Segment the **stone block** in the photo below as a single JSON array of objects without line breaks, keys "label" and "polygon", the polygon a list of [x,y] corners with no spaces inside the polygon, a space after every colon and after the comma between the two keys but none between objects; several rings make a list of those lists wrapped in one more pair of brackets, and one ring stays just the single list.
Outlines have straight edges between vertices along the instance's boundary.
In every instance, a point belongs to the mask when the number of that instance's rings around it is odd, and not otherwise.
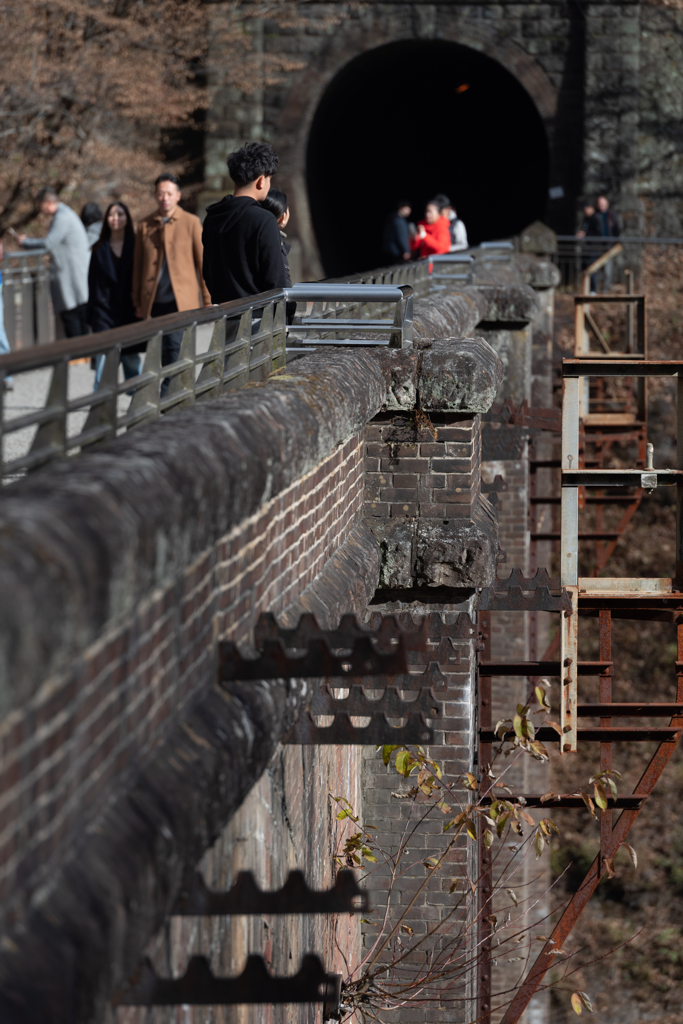
[{"label": "stone block", "polygon": [[481,338],[469,338],[458,341],[451,339],[436,342],[423,355],[418,377],[422,407],[426,410],[482,413],[489,409],[502,382],[502,364],[490,346]]},{"label": "stone block", "polygon": [[393,588],[411,588],[413,584],[412,564],[415,527],[414,522],[402,521],[399,517],[392,520],[366,520],[379,546],[381,554],[380,587]]},{"label": "stone block", "polygon": [[411,348],[402,350],[388,349],[381,349],[375,355],[385,378],[387,389],[387,394],[383,410],[412,410],[416,403],[417,370],[419,355],[417,350]]},{"label": "stone block", "polygon": [[435,521],[420,520],[417,525],[416,546],[416,577],[418,586],[481,587],[490,585],[495,574],[495,547],[491,536],[479,526],[467,520],[451,521],[446,524]]}]

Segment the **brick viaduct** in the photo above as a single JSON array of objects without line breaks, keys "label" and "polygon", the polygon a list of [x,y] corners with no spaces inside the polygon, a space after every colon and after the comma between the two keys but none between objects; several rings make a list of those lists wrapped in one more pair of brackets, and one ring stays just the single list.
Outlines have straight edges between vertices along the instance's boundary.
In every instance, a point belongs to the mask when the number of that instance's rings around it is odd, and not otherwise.
[{"label": "brick viaduct", "polygon": [[[305,952],[320,953],[329,971],[357,962],[364,941],[357,918],[177,918],[170,914],[189,871],[200,864],[208,885],[226,889],[239,869],[253,870],[261,885],[277,888],[293,866],[303,869],[311,886],[330,885],[340,829],[328,794],[344,794],[365,817],[391,832],[398,814],[389,795],[394,784],[368,748],[280,745],[312,697],[310,680],[217,686],[216,643],[221,637],[247,642],[259,612],[269,609],[288,625],[310,610],[324,628],[335,628],[341,614],[402,609],[475,612],[476,589],[491,582],[503,547],[510,561],[528,571],[528,530],[519,509],[526,493],[526,462],[482,462],[482,417],[496,396],[529,397],[547,387],[554,270],[548,261],[519,253],[507,265],[479,259],[473,285],[417,301],[414,346],[401,351],[362,349],[306,356],[267,380],[172,415],[76,457],[58,462],[4,489],[0,506],[0,802],[0,1018],[4,1024],[67,1024],[118,1020],[120,1024],[178,1020],[174,1009],[113,1011],[111,1003],[147,950],[162,975],[181,971],[193,951],[208,955],[217,974],[239,974],[247,952],[262,952],[273,973],[292,973]],[[474,638],[456,641],[434,752],[456,780],[473,762]],[[428,890],[411,918],[417,934],[440,914],[446,893]],[[193,1007],[192,1022],[257,1020],[251,1009],[215,1010]],[[320,1010],[268,1007],[258,1020],[318,1020]],[[461,1008],[406,1011],[399,1020],[459,1020]],[[482,490],[497,474],[508,478],[499,515]],[[441,840],[425,831],[414,840],[425,857]],[[374,904],[380,906],[387,882],[380,873],[371,883]],[[408,876],[397,897],[409,899],[416,881]]]}]

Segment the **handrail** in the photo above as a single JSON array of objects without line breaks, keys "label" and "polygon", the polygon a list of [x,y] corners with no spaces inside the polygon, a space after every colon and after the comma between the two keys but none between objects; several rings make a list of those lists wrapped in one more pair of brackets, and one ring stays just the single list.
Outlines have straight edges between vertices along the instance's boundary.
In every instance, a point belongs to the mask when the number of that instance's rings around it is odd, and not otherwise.
[{"label": "handrail", "polygon": [[0,373],[9,376],[18,371],[52,366],[67,357],[68,361],[96,356],[115,344],[122,350],[148,340],[159,331],[166,333],[214,322],[224,316],[237,317],[249,311],[263,309],[271,303],[284,298],[284,290],[276,289],[250,298],[234,300],[221,304],[149,319],[109,330],[39,346],[29,350],[21,350],[0,357]]},{"label": "handrail", "polygon": [[[212,306],[147,320],[87,336],[34,347],[0,356],[0,381],[31,371],[51,369],[52,375],[44,407],[10,419],[3,416],[3,396],[0,388],[0,439],[31,427],[38,428],[28,451],[9,459],[3,449],[2,477],[12,477],[154,419],[176,407],[184,407],[266,377],[285,365],[290,351],[292,357],[320,345],[386,345],[400,349],[412,340],[412,296],[429,288],[428,261],[387,268],[341,281],[306,283]],[[69,399],[68,374],[70,361],[102,356],[106,357],[98,391]],[[118,378],[121,353],[144,342],[147,350],[141,374],[119,384]],[[161,366],[162,335],[182,330],[183,336],[177,362]],[[213,323],[213,335],[207,352],[197,352],[197,327]],[[85,424],[77,433],[69,435],[69,417],[75,412],[87,413]],[[295,323],[286,325],[286,306],[293,301],[299,308]],[[118,397],[133,392],[129,408],[124,412],[118,410]],[[395,308],[391,318],[377,318],[387,306]],[[162,395],[162,382],[168,380],[168,391]],[[289,332],[296,347],[287,344]]]},{"label": "handrail", "polygon": [[586,236],[580,237],[573,235],[556,235],[557,242],[571,242],[581,244],[604,244],[609,241],[614,241],[616,237],[620,243],[662,244],[683,244],[683,238],[665,238],[645,236],[615,236],[615,238],[599,236]]},{"label": "handrail", "polygon": [[8,251],[4,252],[3,260],[6,259],[23,259],[48,255],[50,251],[46,248],[33,248],[28,250]]}]

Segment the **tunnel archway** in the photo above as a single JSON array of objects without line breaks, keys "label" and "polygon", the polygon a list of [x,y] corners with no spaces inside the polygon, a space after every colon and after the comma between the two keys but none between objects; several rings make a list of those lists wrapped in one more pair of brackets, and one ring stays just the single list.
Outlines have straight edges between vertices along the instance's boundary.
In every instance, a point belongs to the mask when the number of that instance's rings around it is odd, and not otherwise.
[{"label": "tunnel archway", "polygon": [[535,104],[521,83],[499,62],[467,46],[447,41],[406,40],[377,47],[351,60],[330,82],[314,115],[307,143],[306,178],[313,226],[326,275],[337,276],[382,265],[382,227],[396,200],[409,199],[415,222],[422,217],[425,203],[437,192],[447,193],[467,227],[470,244],[511,235],[544,216],[547,196],[549,153],[544,125]]}]

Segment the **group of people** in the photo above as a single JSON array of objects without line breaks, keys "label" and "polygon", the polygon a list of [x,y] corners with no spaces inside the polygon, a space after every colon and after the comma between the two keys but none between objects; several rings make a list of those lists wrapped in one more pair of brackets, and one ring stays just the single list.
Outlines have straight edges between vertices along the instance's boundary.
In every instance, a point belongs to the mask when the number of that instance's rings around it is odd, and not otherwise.
[{"label": "group of people", "polygon": [[426,204],[424,218],[418,222],[417,226],[410,221],[412,209],[409,203],[400,200],[396,205],[394,211],[386,221],[383,242],[384,257],[389,262],[404,261],[468,249],[468,241],[466,228],[448,197],[440,193]]},{"label": "group of people", "polygon": [[[43,188],[36,198],[39,211],[52,219],[45,237],[14,236],[24,249],[47,249],[51,258],[51,290],[55,312],[60,316],[65,335],[71,337],[106,330],[146,319],[226,302],[292,284],[288,262],[289,245],[284,230],[290,217],[286,194],[270,186],[279,163],[275,150],[267,144],[250,143],[228,156],[228,168],[235,186],[234,193],[208,208],[203,228],[199,218],[180,207],[182,195],[179,179],[171,173],[160,174],[153,185],[156,210],[139,222],[136,228],[127,205],[118,199],[108,205],[103,217],[96,204],[87,204],[81,217],[61,200],[52,188]],[[121,361],[126,381],[139,374],[146,342],[123,350]],[[162,337],[162,365],[169,365],[178,359],[183,331],[171,331]],[[95,359],[95,390],[100,383],[105,356]]]},{"label": "group of people", "polygon": [[[620,234],[620,228],[618,220],[615,214],[611,209],[609,200],[606,196],[602,195],[597,198],[595,204],[588,202],[583,205],[583,218],[581,227],[576,233],[577,237],[595,241],[594,245],[589,245],[585,251],[582,259],[584,270],[615,243],[609,240],[618,238]],[[609,261],[603,269],[604,281],[604,290],[609,291],[612,284],[613,264]],[[592,274],[590,284],[591,292],[595,293],[597,289],[597,274]],[[604,239],[604,244],[598,244],[597,239]]]}]

